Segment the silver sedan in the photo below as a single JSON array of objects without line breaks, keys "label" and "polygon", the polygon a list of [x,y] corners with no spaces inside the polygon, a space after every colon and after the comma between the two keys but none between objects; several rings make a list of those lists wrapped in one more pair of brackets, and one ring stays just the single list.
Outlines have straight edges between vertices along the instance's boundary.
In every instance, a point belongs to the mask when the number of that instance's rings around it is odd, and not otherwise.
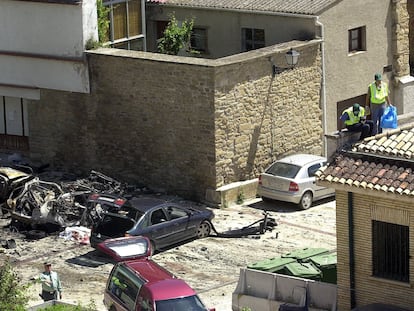
[{"label": "silver sedan", "polygon": [[289,156],[276,161],[259,176],[258,195],[264,199],[270,199],[294,203],[299,205],[301,209],[309,209],[314,201],[333,196],[336,192],[331,188],[327,188],[316,185],[315,174],[327,161],[325,157],[307,154],[298,154]]}]

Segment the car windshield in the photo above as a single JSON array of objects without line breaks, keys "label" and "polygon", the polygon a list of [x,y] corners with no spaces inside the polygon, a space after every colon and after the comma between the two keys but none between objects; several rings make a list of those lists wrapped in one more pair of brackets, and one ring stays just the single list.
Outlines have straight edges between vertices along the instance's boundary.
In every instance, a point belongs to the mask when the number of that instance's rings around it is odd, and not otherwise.
[{"label": "car windshield", "polygon": [[194,296],[191,296],[180,298],[166,300],[156,301],[156,310],[159,311],[175,311],[173,310],[182,311],[182,310],[189,311],[206,311],[207,309],[203,304],[197,295],[192,295]]},{"label": "car windshield", "polygon": [[289,178],[295,178],[301,167],[290,163],[276,162],[271,166],[271,167],[266,170],[266,173],[269,174],[282,177]]}]

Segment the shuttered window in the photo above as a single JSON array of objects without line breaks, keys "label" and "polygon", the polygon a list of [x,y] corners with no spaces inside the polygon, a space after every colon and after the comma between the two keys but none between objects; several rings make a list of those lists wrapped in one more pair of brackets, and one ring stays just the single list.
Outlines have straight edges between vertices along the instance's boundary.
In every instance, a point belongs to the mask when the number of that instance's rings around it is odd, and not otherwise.
[{"label": "shuttered window", "polygon": [[129,37],[136,36],[142,33],[141,20],[141,8],[140,1],[129,1],[128,4],[128,13],[129,11],[128,20],[128,33]]},{"label": "shuttered window", "polygon": [[113,19],[112,23],[113,31],[113,40],[117,40],[119,39],[126,38],[127,36],[127,14],[126,3],[119,3],[121,4],[114,5],[113,8]]},{"label": "shuttered window", "polygon": [[112,47],[127,49],[142,50],[143,44],[144,43],[136,41],[144,41],[144,35],[142,32],[142,25],[143,21],[141,9],[141,0],[104,0],[103,4],[110,9],[109,16],[110,25],[108,41]]}]

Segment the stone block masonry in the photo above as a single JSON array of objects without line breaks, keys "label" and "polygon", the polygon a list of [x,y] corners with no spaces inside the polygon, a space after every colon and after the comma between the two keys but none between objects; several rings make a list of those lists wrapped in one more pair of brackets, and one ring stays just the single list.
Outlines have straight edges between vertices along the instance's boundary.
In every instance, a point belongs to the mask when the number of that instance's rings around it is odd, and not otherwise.
[{"label": "stone block masonry", "polygon": [[[319,97],[321,79],[319,41],[282,44],[215,60],[211,60],[113,49],[100,49],[87,53],[91,80],[91,94],[86,94],[41,90],[41,101],[34,101],[29,104],[30,144],[31,157],[54,166],[86,173],[91,169],[99,170],[116,178],[133,183],[146,185],[154,189],[178,194],[190,199],[205,200],[206,193],[227,184],[254,178],[274,160],[288,154],[299,152],[322,154],[322,114]],[[301,53],[299,64],[295,68],[272,76],[270,56],[277,65],[285,65],[284,53],[292,46]]]}]

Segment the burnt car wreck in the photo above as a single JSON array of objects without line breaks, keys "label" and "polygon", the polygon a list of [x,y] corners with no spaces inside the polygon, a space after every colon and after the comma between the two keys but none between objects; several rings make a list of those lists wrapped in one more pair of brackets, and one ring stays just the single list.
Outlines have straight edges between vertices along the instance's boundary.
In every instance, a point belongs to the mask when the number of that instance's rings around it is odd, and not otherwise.
[{"label": "burnt car wreck", "polygon": [[99,216],[100,211],[96,205],[92,206],[88,206],[89,197],[95,193],[108,193],[122,195],[126,192],[128,185],[122,183],[97,171],[91,171],[89,177],[66,181],[45,181],[36,176],[31,173],[29,168],[25,171],[10,167],[0,167],[0,203],[3,214],[9,214],[16,229],[24,227],[25,225],[34,228],[44,225],[59,228],[76,225],[91,226],[93,221]]},{"label": "burnt car wreck", "polygon": [[[2,166],[0,170],[0,206],[3,216],[11,217],[10,230],[18,232],[34,233],[35,237],[44,237],[46,232],[56,232],[68,227],[81,226],[92,229],[91,244],[94,239],[99,240],[126,235],[150,235],[151,227],[142,216],[145,212],[150,215],[157,213],[147,213],[148,206],[141,202],[148,200],[156,200],[157,212],[162,212],[163,216],[159,223],[155,223],[155,227],[164,228],[164,236],[174,236],[174,230],[169,227],[169,223],[181,224],[182,233],[178,234],[179,238],[171,238],[172,241],[188,238],[197,238],[209,236],[225,238],[232,238],[259,235],[271,230],[278,224],[264,212],[264,218],[242,228],[221,233],[216,230],[211,222],[214,216],[212,212],[200,206],[185,207],[170,201],[165,201],[155,198],[150,199],[142,196],[153,194],[147,187],[140,187],[128,185],[97,171],[92,170],[86,178],[77,178],[73,176],[65,176],[35,175],[30,167],[22,166],[8,167]],[[153,238],[154,245],[161,246],[170,243]],[[204,213],[199,220],[197,215],[204,209]],[[141,222],[144,222],[143,229],[138,230]],[[138,202],[136,207],[130,202]],[[110,219],[111,225],[105,225]],[[120,232],[113,232],[115,227]],[[194,224],[189,220],[194,218]]]}]

